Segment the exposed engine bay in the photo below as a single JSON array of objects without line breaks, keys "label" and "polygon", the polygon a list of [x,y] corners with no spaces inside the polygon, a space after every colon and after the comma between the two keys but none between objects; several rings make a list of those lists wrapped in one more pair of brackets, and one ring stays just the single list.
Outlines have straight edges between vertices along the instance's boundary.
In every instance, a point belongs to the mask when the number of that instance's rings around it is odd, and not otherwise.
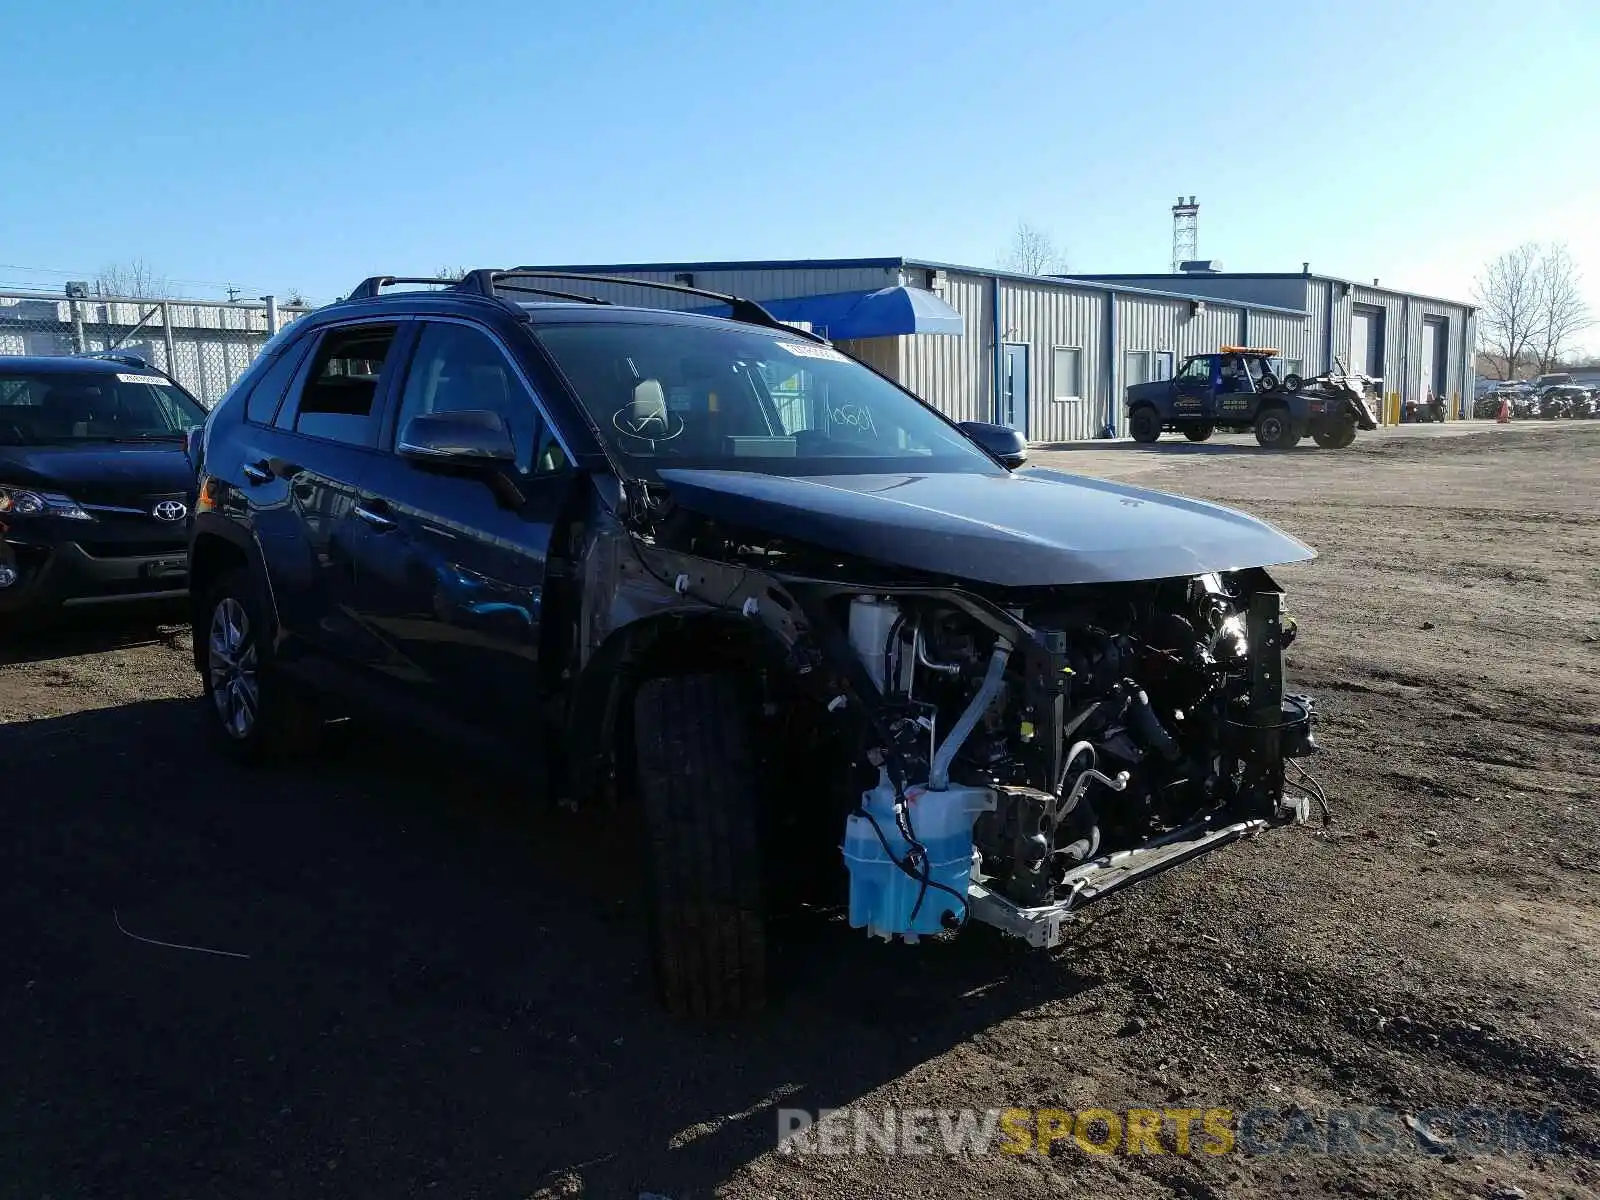
[{"label": "exposed engine bay", "polygon": [[957,604],[936,594],[854,595],[848,599],[848,642],[879,695],[888,744],[871,752],[881,776],[847,829],[845,855],[852,874],[852,922],[882,936],[916,936],[977,917],[1041,945],[1059,940],[1061,919],[1085,902],[1268,825],[1306,819],[1311,800],[1326,803],[1308,776],[1303,794],[1285,799],[1285,763],[1314,752],[1312,701],[1283,693],[1283,653],[1296,629],[1280,612],[1281,594],[1264,570],[1182,579],[1044,589],[1003,610]]},{"label": "exposed engine bay", "polygon": [[[981,921],[1041,947],[1059,943],[1078,910],[1116,891],[1242,838],[1328,810],[1320,785],[1295,761],[1315,752],[1313,701],[1284,691],[1284,652],[1297,628],[1282,612],[1283,592],[1264,567],[1207,568],[1207,559],[1298,561],[1313,552],[1267,526],[1229,510],[1047,474],[950,478],[992,517],[939,519],[946,525],[887,526],[883,477],[799,478],[737,475],[720,490],[685,470],[670,480],[696,507],[632,496],[631,525],[650,533],[616,560],[625,573],[636,563],[639,601],[720,612],[768,635],[768,658],[732,638],[726,666],[746,670],[760,660],[764,711],[798,723],[763,735],[786,787],[838,803],[798,807],[825,820],[849,876],[849,923],[875,936],[913,940]],[[1101,511],[1113,528],[1064,521],[1053,500],[1072,487],[1080,518]],[[739,517],[776,529],[819,530],[847,551],[753,528]],[[894,477],[895,504],[908,504],[924,477]],[[681,643],[700,670],[719,643]],[[1152,565],[1187,563],[1195,573],[1138,577]],[[813,833],[794,832],[779,852],[788,859]],[[1123,527],[1147,521],[1151,538],[1137,543]]]}]

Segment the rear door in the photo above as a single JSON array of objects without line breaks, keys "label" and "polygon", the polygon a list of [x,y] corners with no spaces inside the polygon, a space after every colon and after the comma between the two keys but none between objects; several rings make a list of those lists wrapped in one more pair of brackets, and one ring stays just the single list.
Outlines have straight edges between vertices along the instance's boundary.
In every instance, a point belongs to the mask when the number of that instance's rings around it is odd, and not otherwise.
[{"label": "rear door", "polygon": [[[251,416],[271,424],[245,424],[242,473],[252,522],[267,568],[280,625],[280,659],[287,664],[350,663],[363,654],[348,607],[353,580],[352,544],[359,525],[356,489],[375,458],[384,389],[405,322],[392,321],[331,326],[319,334],[283,392],[281,404],[269,396]],[[270,373],[257,388],[276,381]]]},{"label": "rear door", "polygon": [[[358,504],[377,519],[358,529],[354,546],[357,582],[355,610],[366,643],[380,649],[372,665],[387,687],[448,722],[464,724],[478,731],[525,737],[536,725],[542,620],[552,544],[577,484],[570,453],[546,419],[532,384],[497,333],[470,321],[440,317],[418,324],[419,331],[372,469],[362,480]],[[487,468],[492,474],[452,472],[402,458],[393,449],[408,420],[420,413],[487,409],[503,416],[516,447],[516,464]]]}]

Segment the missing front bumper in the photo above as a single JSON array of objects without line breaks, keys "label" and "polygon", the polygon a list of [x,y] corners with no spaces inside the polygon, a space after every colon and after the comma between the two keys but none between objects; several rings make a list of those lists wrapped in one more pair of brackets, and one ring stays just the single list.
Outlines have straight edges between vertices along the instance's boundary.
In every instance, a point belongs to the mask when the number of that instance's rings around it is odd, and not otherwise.
[{"label": "missing front bumper", "polygon": [[1302,823],[1308,815],[1305,803],[1288,797],[1273,823],[1257,817],[1219,827],[1203,819],[1138,848],[1101,856],[1069,872],[1062,883],[1070,889],[1065,899],[1043,906],[1023,908],[976,881],[969,886],[968,896],[970,917],[1041,948],[1055,947],[1063,940],[1065,927],[1082,908],[1122,889],[1236,841],[1256,834],[1275,824]]}]

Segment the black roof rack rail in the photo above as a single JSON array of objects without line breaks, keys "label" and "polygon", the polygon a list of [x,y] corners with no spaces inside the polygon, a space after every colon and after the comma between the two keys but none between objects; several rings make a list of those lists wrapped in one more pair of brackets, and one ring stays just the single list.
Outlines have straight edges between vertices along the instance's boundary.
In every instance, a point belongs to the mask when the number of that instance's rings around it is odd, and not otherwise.
[{"label": "black roof rack rail", "polygon": [[731,318],[739,322],[779,330],[823,344],[828,340],[819,335],[782,322],[757,302],[733,295],[681,284],[617,276],[520,267],[509,270],[474,269],[460,279],[421,277],[373,276],[362,281],[345,299],[352,300],[377,298],[384,288],[398,284],[430,284],[457,292],[504,300],[497,293],[502,290],[545,296],[585,303],[608,304],[613,302],[595,296],[506,283],[507,280],[565,280],[647,288],[701,297],[729,306]]},{"label": "black roof rack rail", "polygon": [[542,296],[582,303],[609,305],[612,301],[578,293],[510,284],[499,283],[509,273],[492,269],[478,269],[467,273],[456,289],[494,297],[499,290]]},{"label": "black roof rack rail", "polygon": [[638,279],[630,277],[560,271],[544,271],[527,267],[521,267],[506,271],[474,271],[467,277],[491,295],[501,280],[517,278],[567,280],[648,288],[706,298],[729,306],[732,318],[743,323],[781,330],[819,342],[827,340],[818,335],[793,327],[779,320],[759,303],[737,296],[682,284]]},{"label": "black roof rack rail", "polygon": [[383,288],[398,284],[428,284],[451,288],[457,288],[462,281],[451,278],[419,277],[402,277],[382,275],[366,278],[344,298],[348,300],[369,299],[379,296]]}]

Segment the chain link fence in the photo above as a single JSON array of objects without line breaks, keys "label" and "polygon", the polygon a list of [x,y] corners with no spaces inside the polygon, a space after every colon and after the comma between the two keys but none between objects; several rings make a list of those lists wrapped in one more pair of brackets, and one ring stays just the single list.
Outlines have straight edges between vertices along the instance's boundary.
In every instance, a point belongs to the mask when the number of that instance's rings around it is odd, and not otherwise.
[{"label": "chain link fence", "polygon": [[135,354],[171,375],[210,408],[244,371],[274,331],[310,309],[259,302],[229,302],[88,296],[70,297],[52,293],[0,290],[0,355],[68,355],[117,349]]}]

